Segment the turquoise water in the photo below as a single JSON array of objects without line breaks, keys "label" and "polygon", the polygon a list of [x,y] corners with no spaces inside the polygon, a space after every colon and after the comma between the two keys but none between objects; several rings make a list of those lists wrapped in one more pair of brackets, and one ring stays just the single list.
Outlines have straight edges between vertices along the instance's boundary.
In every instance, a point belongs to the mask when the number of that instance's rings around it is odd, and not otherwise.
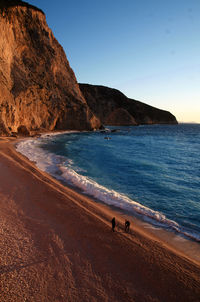
[{"label": "turquoise water", "polygon": [[116,132],[111,132],[115,127],[109,127],[110,132],[104,133],[100,132],[70,133],[41,137],[40,139],[24,141],[18,145],[18,150],[36,162],[39,168],[46,171],[62,181],[77,187],[86,193],[108,204],[118,208],[151,223],[173,231],[200,242],[200,124],[181,124],[179,125],[159,125],[132,127],[118,127]]}]

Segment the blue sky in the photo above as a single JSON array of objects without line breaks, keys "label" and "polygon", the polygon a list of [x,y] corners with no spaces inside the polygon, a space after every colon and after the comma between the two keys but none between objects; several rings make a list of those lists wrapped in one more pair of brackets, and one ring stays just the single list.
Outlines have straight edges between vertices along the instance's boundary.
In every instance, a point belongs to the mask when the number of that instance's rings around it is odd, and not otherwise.
[{"label": "blue sky", "polygon": [[72,1],[64,0],[55,1],[39,0],[26,1],[40,8],[45,12],[48,24],[57,39],[64,49],[71,66],[75,72],[78,82],[102,85],[118,89],[128,96],[159,108],[168,110],[174,114],[179,121],[190,122],[200,122],[200,0],[115,0],[76,0]]}]

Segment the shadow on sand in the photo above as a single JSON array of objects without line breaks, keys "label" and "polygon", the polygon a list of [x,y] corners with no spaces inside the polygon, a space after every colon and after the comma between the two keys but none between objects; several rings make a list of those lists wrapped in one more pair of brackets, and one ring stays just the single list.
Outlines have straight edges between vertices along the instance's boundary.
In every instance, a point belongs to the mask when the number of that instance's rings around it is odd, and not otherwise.
[{"label": "shadow on sand", "polygon": [[16,271],[20,271],[20,270],[34,265],[43,263],[47,261],[47,259],[43,260],[34,261],[30,263],[21,263],[10,265],[0,265],[0,274],[10,273],[11,272]]}]

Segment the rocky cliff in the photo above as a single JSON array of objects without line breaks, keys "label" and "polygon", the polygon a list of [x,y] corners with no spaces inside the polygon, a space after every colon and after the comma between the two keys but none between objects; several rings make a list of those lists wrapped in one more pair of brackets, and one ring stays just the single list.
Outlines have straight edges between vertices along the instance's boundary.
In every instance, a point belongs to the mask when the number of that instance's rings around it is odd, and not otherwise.
[{"label": "rocky cliff", "polygon": [[70,67],[64,52],[62,48],[47,25],[44,13],[39,9],[21,1],[13,0],[0,0],[0,135],[8,135],[14,132],[28,134],[32,132],[52,130],[76,129],[81,130],[91,130],[100,126],[100,122],[90,110],[80,90],[73,71]]},{"label": "rocky cliff", "polygon": [[102,86],[91,85],[87,84],[78,84],[90,108],[94,113],[101,121],[105,125],[128,125],[151,124],[177,124],[176,118],[170,112],[158,109],[138,101],[128,98],[118,90]]}]

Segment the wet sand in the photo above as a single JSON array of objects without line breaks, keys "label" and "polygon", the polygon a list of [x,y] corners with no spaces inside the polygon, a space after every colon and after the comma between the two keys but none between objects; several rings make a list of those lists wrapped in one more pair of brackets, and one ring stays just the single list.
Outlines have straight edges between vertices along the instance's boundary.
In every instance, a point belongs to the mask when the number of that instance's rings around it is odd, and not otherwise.
[{"label": "wet sand", "polygon": [[[38,170],[34,164],[15,151],[12,140],[0,139],[0,282],[0,301],[58,302],[65,301],[77,301],[90,302],[97,301],[108,302],[123,301],[148,302],[155,301],[200,302],[200,262],[196,259],[191,259],[176,249],[176,245],[170,247],[167,242],[162,240],[162,235],[158,236],[142,224],[131,222],[131,234],[125,233],[123,228],[124,218],[121,214],[71,189],[64,186],[48,175]],[[111,229],[111,220],[114,215],[116,219],[117,225],[115,233]]]}]

